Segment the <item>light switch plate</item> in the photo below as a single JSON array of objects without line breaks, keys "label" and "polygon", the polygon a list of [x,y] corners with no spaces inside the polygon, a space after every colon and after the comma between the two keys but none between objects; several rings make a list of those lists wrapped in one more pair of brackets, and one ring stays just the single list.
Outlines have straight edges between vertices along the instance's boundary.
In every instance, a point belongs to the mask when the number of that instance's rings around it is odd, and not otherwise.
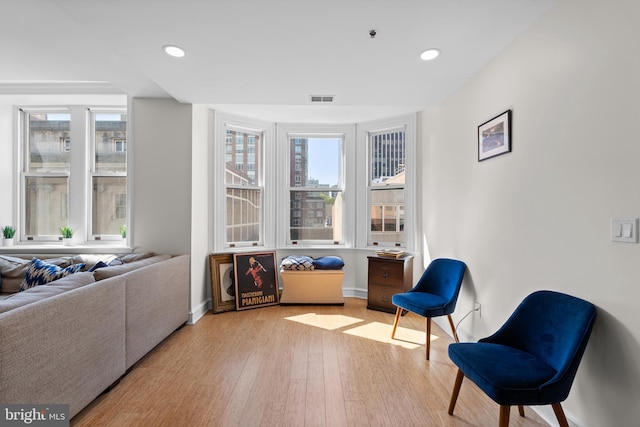
[{"label": "light switch plate", "polygon": [[638,230],[639,218],[613,218],[612,221],[612,241],[621,242],[634,243],[638,243]]}]

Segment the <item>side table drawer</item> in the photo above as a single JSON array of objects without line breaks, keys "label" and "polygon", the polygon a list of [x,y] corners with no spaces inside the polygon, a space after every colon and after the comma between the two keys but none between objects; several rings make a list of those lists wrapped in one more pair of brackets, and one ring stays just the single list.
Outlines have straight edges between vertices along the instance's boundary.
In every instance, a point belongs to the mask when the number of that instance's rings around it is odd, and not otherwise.
[{"label": "side table drawer", "polygon": [[369,283],[390,286],[402,286],[403,280],[404,264],[401,262],[392,262],[381,260],[377,260],[374,262],[369,262]]},{"label": "side table drawer", "polygon": [[375,285],[370,285],[368,292],[368,308],[371,308],[392,313],[395,313],[396,308],[392,303],[392,296],[397,293],[401,293],[401,290],[396,287],[392,287]]}]

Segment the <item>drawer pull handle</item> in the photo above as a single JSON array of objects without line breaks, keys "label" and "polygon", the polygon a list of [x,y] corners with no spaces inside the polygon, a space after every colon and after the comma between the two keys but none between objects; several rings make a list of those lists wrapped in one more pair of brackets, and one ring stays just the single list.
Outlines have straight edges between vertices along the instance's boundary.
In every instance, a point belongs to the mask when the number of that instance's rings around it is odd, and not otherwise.
[{"label": "drawer pull handle", "polygon": [[389,276],[389,272],[385,270],[381,272],[381,274],[383,278],[387,278]]}]

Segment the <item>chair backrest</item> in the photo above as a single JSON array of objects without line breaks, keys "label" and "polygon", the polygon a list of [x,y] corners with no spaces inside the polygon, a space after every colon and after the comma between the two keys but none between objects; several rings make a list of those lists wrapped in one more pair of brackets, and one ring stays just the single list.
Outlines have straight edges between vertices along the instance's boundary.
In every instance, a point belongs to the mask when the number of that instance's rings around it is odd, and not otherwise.
[{"label": "chair backrest", "polygon": [[466,264],[458,260],[442,258],[432,260],[417,283],[410,292],[425,292],[441,296],[447,300],[449,306],[455,307],[466,269]]},{"label": "chair backrest", "polygon": [[557,373],[547,384],[562,381],[570,387],[587,344],[597,313],[596,307],[591,303],[576,297],[553,291],[536,291],[525,298],[505,323],[495,334],[479,341],[498,343],[523,350],[534,355],[556,369]]}]

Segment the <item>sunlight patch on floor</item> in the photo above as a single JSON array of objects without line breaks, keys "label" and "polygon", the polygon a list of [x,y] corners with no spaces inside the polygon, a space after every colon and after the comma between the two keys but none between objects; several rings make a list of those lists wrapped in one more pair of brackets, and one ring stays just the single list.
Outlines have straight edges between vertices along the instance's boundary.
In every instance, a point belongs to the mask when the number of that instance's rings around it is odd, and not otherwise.
[{"label": "sunlight patch on floor", "polygon": [[328,330],[333,330],[343,328],[361,322],[364,320],[342,315],[320,315],[316,313],[308,313],[300,315],[284,318],[287,320],[293,321],[311,326],[322,328]]},{"label": "sunlight patch on floor", "polygon": [[[426,341],[424,331],[416,331],[416,330],[398,327],[395,335],[396,339],[391,339],[392,325],[376,322],[372,322],[345,331],[344,333],[369,339],[384,343],[388,343],[410,349],[425,345]],[[438,338],[437,336],[431,335],[431,342]]]}]

